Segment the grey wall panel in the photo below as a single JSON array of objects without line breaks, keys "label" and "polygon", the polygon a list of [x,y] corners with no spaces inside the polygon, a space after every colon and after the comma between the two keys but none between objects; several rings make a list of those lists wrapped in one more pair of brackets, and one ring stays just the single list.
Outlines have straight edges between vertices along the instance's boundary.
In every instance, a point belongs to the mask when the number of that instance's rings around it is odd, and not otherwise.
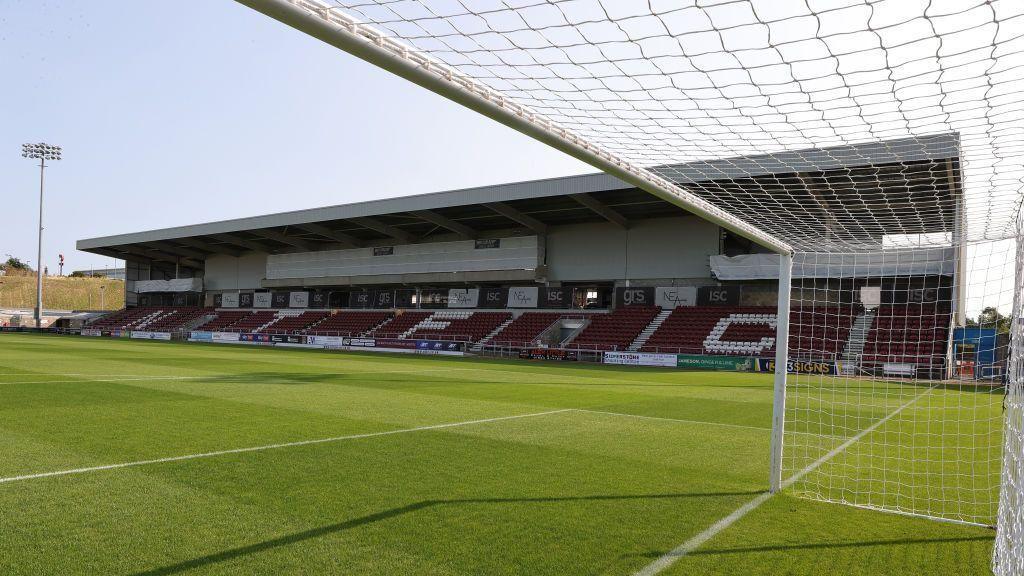
[{"label": "grey wall panel", "polygon": [[641,279],[701,279],[710,277],[709,257],[718,253],[718,226],[695,217],[644,220],[635,222],[628,231],[609,223],[584,224],[551,228],[548,237],[547,248],[548,280],[561,282],[570,281]]},{"label": "grey wall panel", "polygon": [[628,241],[628,278],[701,278],[710,276],[709,257],[719,253],[719,227],[703,219],[689,217],[645,220],[629,230]]},{"label": "grey wall panel", "polygon": [[538,240],[536,236],[501,238],[499,248],[476,249],[474,241],[434,242],[393,246],[393,255],[374,255],[377,249],[371,248],[278,254],[271,255],[267,258],[266,279],[333,277],[344,276],[350,277],[411,274],[422,273],[492,271],[503,270],[534,270],[538,264]]},{"label": "grey wall panel", "polygon": [[623,278],[625,274],[626,256],[626,239],[627,231],[611,223],[595,223],[550,227],[547,238],[547,253],[548,279],[552,281],[567,281]]},{"label": "grey wall panel", "polygon": [[238,257],[223,255],[212,255],[207,258],[204,277],[204,282],[206,290],[227,290],[260,288],[262,280],[265,276],[267,261],[267,255],[263,253],[251,252]]}]

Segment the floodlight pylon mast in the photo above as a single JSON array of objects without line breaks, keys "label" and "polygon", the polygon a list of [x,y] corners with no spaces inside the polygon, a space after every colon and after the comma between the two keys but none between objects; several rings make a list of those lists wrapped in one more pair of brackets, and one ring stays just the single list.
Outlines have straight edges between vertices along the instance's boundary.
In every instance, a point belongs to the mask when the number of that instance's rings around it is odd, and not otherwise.
[{"label": "floodlight pylon mast", "polygon": [[786,242],[738,218],[647,169],[634,164],[581,138],[478,82],[380,33],[374,29],[316,0],[235,0],[240,3],[283,23],[536,139],[732,232],[780,254],[792,254],[792,247]]},{"label": "floodlight pylon mast", "polygon": [[42,252],[43,218],[44,182],[46,160],[61,160],[62,148],[44,143],[22,145],[22,157],[40,160],[39,222],[37,248],[37,285],[36,304],[34,312],[35,328],[41,328],[42,322],[43,296],[43,275]]}]

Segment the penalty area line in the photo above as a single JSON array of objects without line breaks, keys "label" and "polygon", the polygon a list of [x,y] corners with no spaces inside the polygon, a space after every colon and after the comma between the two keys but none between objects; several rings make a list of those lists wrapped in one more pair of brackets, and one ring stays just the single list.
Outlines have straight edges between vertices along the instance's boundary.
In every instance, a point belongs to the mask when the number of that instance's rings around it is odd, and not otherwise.
[{"label": "penalty area line", "polygon": [[378,437],[415,432],[435,430],[548,415],[572,411],[572,408],[555,410],[448,423],[349,435],[239,448],[120,463],[22,475],[0,478],[0,484],[52,477],[82,474],[93,472],[197,459],[278,449]]},{"label": "penalty area line", "polygon": [[[673,565],[676,561],[692,552],[774,496],[772,492],[765,492],[744,504],[706,529],[636,572],[633,576],[654,576]],[[781,483],[783,488],[787,488],[805,476],[830,460],[896,416],[936,387],[932,386],[928,388],[873,424],[864,429]]]}]

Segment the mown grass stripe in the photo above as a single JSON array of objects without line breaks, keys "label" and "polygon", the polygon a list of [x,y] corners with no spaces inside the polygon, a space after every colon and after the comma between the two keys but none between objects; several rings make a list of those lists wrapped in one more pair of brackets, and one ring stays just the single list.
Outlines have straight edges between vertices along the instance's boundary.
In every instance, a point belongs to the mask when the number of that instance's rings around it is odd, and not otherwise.
[{"label": "mown grass stripe", "polygon": [[45,478],[81,474],[93,472],[196,459],[235,454],[247,453],[277,449],[385,436],[406,433],[434,430],[547,415],[571,411],[572,409],[555,410],[466,421],[431,425],[417,427],[316,439],[239,448],[144,460],[29,474],[0,478],[0,484]]}]

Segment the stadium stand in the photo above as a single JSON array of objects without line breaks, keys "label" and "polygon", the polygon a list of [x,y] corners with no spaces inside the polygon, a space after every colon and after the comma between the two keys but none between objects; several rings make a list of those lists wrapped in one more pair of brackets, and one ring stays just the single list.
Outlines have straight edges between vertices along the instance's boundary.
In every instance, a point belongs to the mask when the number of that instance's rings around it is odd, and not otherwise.
[{"label": "stadium stand", "polygon": [[862,359],[864,365],[891,363],[915,364],[927,370],[942,365],[944,360],[951,314],[947,306],[938,306],[931,304],[880,306],[867,337]]},{"label": "stadium stand", "polygon": [[258,332],[263,332],[281,334],[286,334],[301,333],[307,328],[314,325],[324,319],[329,313],[325,311],[306,311],[298,314],[287,314],[279,312],[275,321],[256,330]]},{"label": "stadium stand", "polygon": [[377,337],[392,338],[401,338],[416,325],[430,317],[434,313],[429,311],[407,311],[398,314],[391,320],[373,330],[370,334]]},{"label": "stadium stand", "polygon": [[157,308],[141,307],[123,309],[104,316],[92,322],[88,327],[96,329],[124,329],[137,327],[140,324],[154,320],[161,315],[162,310]]},{"label": "stadium stand", "polygon": [[591,323],[580,332],[567,346],[567,348],[605,351],[626,350],[646,326],[651,323],[661,310],[659,306],[626,306],[607,314],[596,314],[592,316]]},{"label": "stadium stand", "polygon": [[178,330],[189,328],[198,320],[207,315],[216,314],[212,308],[194,307],[179,307],[168,310],[165,309],[163,314],[148,322],[139,324],[138,328],[156,332],[172,332]]},{"label": "stadium stand", "polygon": [[512,314],[507,312],[440,311],[433,314],[427,319],[416,325],[410,337],[420,338],[474,342],[481,340],[511,318]]},{"label": "stadium stand", "polygon": [[790,319],[789,355],[794,358],[825,358],[841,355],[849,340],[853,322],[862,310],[857,307],[850,306],[820,307],[806,306],[792,309]]},{"label": "stadium stand", "polygon": [[207,331],[223,331],[230,326],[241,319],[251,314],[249,311],[222,311],[217,313],[217,317],[197,327],[197,329]]},{"label": "stadium stand", "polygon": [[269,323],[274,322],[277,317],[277,312],[272,310],[265,310],[261,311],[254,311],[241,317],[238,321],[221,330],[224,331],[245,333],[254,332]]},{"label": "stadium stand", "polygon": [[537,312],[525,312],[494,336],[486,341],[485,345],[516,347],[530,346],[535,340],[555,322],[566,315],[559,313]]},{"label": "stadium stand", "polygon": [[[701,354],[746,355],[772,356],[774,351],[776,309],[772,307],[750,306],[723,307],[715,306],[677,307],[645,344],[640,351]],[[841,353],[849,337],[850,330],[857,313],[853,307],[807,307],[793,309],[790,318],[790,353],[795,357],[827,357]],[[765,338],[772,340],[769,346],[759,345]],[[720,326],[727,319],[733,319],[727,326]]]},{"label": "stadium stand", "polygon": [[313,335],[358,336],[368,333],[394,317],[394,311],[341,311],[325,317],[322,321],[307,328],[304,333]]}]

